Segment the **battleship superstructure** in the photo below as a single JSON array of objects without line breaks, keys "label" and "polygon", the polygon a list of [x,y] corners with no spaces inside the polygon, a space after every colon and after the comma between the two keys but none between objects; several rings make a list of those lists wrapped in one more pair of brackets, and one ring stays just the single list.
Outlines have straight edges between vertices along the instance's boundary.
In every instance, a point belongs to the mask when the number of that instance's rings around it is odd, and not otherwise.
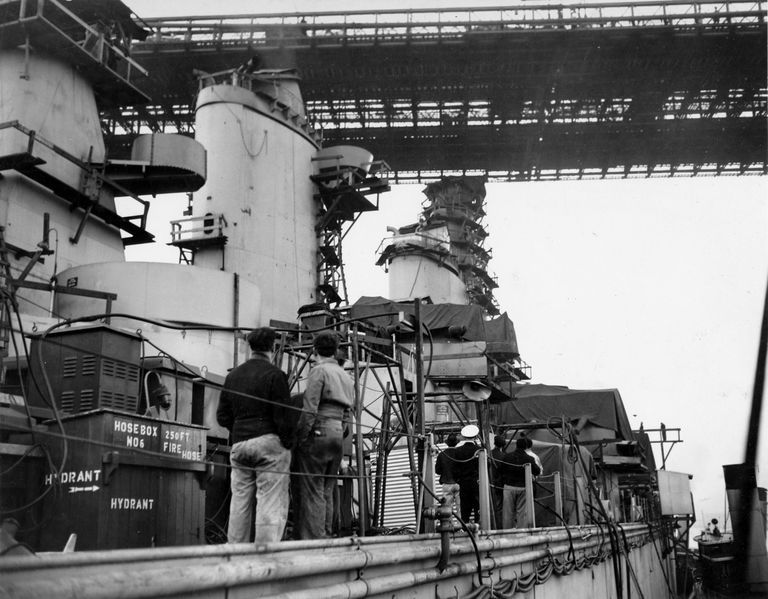
[{"label": "battleship superstructure", "polygon": [[[399,228],[383,244],[379,262],[390,268],[391,298],[364,297],[350,303],[344,281],[342,246],[345,231],[389,189],[384,161],[357,147],[325,147],[305,114],[296,72],[260,69],[254,62],[198,76],[195,138],[154,133],[137,136],[129,157],[106,156],[99,125],[100,103],[140,104],[143,98],[135,78],[147,75],[130,57],[130,39],[145,35],[119,2],[1,2],[0,207],[5,218],[0,243],[3,283],[2,510],[8,518],[3,532],[9,553],[78,551],[31,560],[20,557],[3,561],[1,590],[15,596],[178,595],[236,592],[298,596],[390,596],[406,589],[413,596],[528,591],[535,586],[576,597],[674,594],[673,526],[690,520],[686,474],[656,473],[649,447],[630,430],[618,390],[583,391],[527,383],[531,370],[520,356],[513,324],[494,299],[483,225],[484,179],[475,177],[447,178],[426,188],[427,203],[418,223]],[[275,358],[299,392],[309,366],[312,334],[332,328],[345,337],[345,364],[355,382],[358,403],[353,436],[340,475],[339,539],[257,546],[221,546],[227,502],[228,437],[214,419],[218,393],[226,371],[248,357],[242,333],[261,325],[273,325],[282,335]],[[480,521],[454,527],[450,505],[438,504],[431,463],[444,436],[471,421],[481,425],[480,476],[485,489],[490,432],[512,438],[525,432],[533,439],[548,472],[530,492],[529,527],[504,531],[491,519],[487,492],[481,493]],[[180,264],[126,263],[122,247],[153,240],[146,228],[147,209],[172,191],[190,193],[188,212],[170,224]],[[124,216],[121,197],[140,207],[138,216]]]}]

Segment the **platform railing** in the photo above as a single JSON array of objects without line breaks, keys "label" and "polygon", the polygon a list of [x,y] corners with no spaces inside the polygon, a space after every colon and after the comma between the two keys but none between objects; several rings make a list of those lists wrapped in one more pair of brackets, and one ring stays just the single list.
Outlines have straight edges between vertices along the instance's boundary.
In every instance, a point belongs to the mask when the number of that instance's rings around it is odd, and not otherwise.
[{"label": "platform railing", "polygon": [[511,7],[432,9],[291,13],[282,15],[254,14],[145,19],[146,24],[153,28],[155,34],[146,40],[151,44],[192,43],[198,45],[301,46],[412,42],[443,42],[506,32],[574,29],[635,28],[662,27],[687,30],[727,28],[746,28],[764,25],[766,18],[765,2],[760,1],[709,1],[693,2],[682,0],[678,1],[630,2],[571,4],[523,4]]},{"label": "platform railing", "polygon": [[[15,39],[14,34],[16,29],[21,28],[26,36],[28,28],[40,34],[37,38],[33,32],[32,43],[44,38],[44,44],[55,46],[54,39],[65,40],[88,54],[96,61],[107,67],[128,83],[133,85],[136,79],[146,77],[148,72],[129,56],[129,40],[103,27],[86,22],[68,7],[66,2],[55,0],[0,0],[0,6],[3,10],[0,20],[0,32],[6,33],[9,39]],[[34,29],[37,24],[46,26],[42,33]]]},{"label": "platform railing", "polygon": [[193,216],[188,218],[175,220],[171,220],[171,245],[182,245],[202,241],[221,240],[225,239],[224,230],[227,224],[226,220],[223,214],[209,214],[202,216]]}]

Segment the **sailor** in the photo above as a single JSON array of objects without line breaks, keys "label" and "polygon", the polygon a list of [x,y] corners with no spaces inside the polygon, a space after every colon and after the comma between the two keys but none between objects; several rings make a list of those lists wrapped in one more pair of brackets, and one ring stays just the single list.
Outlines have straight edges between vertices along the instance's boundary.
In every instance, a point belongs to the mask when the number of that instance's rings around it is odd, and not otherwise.
[{"label": "sailor", "polygon": [[720,537],[721,533],[718,527],[718,520],[714,517],[711,521],[713,526],[712,532],[711,534],[715,537]]},{"label": "sailor", "polygon": [[455,449],[453,456],[455,460],[453,470],[456,481],[460,488],[460,509],[461,519],[466,523],[474,516],[475,522],[479,522],[479,485],[478,480],[479,474],[477,453],[479,448],[476,442],[480,431],[476,425],[467,425],[461,429],[461,440]]},{"label": "sailor", "polygon": [[460,510],[460,490],[459,485],[456,481],[453,470],[455,449],[459,439],[457,433],[450,433],[445,440],[447,447],[442,451],[438,455],[435,462],[435,472],[439,477],[439,481],[442,488],[442,496],[450,498],[455,513]]},{"label": "sailor", "polygon": [[507,443],[503,435],[494,435],[494,447],[491,453],[489,475],[491,490],[492,509],[494,517],[494,527],[498,529],[502,528],[503,502],[503,483],[500,476],[498,465],[505,455],[505,450]]},{"label": "sailor", "polygon": [[228,543],[249,542],[255,502],[255,543],[281,541],[287,520],[291,453],[298,411],[292,406],[287,376],[271,362],[276,335],[273,329],[265,327],[252,331],[246,338],[252,352],[250,359],[229,372],[225,380],[217,411],[217,422],[230,431],[232,446],[230,456],[231,468],[231,496],[228,529]]},{"label": "sailor", "polygon": [[299,498],[295,535],[300,539],[312,539],[329,537],[333,534],[334,504],[333,497],[343,453],[344,423],[350,421],[350,412],[355,406],[354,384],[343,368],[338,363],[336,355],[339,345],[339,337],[333,332],[321,332],[314,338],[313,346],[317,359],[308,376],[306,389],[303,395],[303,407],[297,429],[296,469]]},{"label": "sailor", "polygon": [[526,497],[524,464],[530,464],[532,473],[535,477],[541,472],[535,460],[526,451],[529,446],[530,440],[524,437],[516,439],[516,448],[513,452],[504,455],[498,466],[501,479],[504,484],[503,513],[502,519],[504,529],[517,527],[525,521],[526,507]]}]

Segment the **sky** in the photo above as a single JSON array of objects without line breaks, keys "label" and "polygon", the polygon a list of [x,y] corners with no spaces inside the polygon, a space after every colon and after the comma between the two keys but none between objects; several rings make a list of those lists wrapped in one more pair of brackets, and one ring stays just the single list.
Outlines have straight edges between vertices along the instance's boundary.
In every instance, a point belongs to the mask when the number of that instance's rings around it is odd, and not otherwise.
[{"label": "sky", "polygon": [[[727,520],[722,465],[743,462],[756,366],[758,342],[768,275],[768,177],[722,177],[486,184],[486,249],[493,249],[489,269],[498,276],[497,301],[514,322],[522,358],[532,366],[533,382],[567,386],[574,389],[619,389],[632,426],[680,428],[682,441],[671,450],[666,469],[691,474],[698,531],[712,518]],[[387,295],[386,273],[375,265],[378,243],[388,235],[386,228],[415,222],[424,198],[422,184],[401,185],[381,196],[379,212],[364,214],[345,239],[346,277],[351,302],[361,295]],[[339,1],[181,2],[126,1],[139,16],[283,12],[339,10]],[[177,250],[166,246],[170,219],[179,218],[187,201],[162,199],[163,208],[151,207],[149,227],[159,240],[155,245],[129,248],[128,258],[177,262]],[[758,485],[768,486],[768,409],[763,409],[758,459]],[[373,10],[376,2],[345,2],[347,10]],[[480,6],[483,2],[431,2],[431,6]],[[427,3],[388,1],[386,7],[407,8]]]}]

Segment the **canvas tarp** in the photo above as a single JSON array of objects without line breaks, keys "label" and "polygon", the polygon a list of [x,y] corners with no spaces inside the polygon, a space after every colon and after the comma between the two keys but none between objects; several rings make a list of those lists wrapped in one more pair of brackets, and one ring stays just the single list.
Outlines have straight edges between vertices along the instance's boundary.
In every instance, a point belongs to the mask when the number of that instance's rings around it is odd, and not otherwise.
[{"label": "canvas tarp", "polygon": [[613,431],[617,440],[633,440],[634,436],[618,389],[588,390],[577,390],[566,387],[538,384],[511,384],[509,388],[510,399],[494,407],[495,416],[494,420],[498,424],[528,423],[533,422],[546,423],[552,418],[562,417],[571,422],[581,422],[592,426]]},{"label": "canvas tarp", "polygon": [[[541,460],[543,470],[543,474],[536,478],[534,485],[535,517],[537,527],[552,526],[559,526],[563,524],[555,515],[555,480],[554,473],[559,472],[563,504],[563,518],[567,524],[578,524],[577,511],[576,490],[577,478],[581,478],[581,488],[585,490],[589,479],[596,476],[594,459],[588,449],[581,447],[577,450],[569,445],[534,440],[532,449]],[[515,444],[513,440],[506,451],[514,451]]]},{"label": "canvas tarp", "polygon": [[[421,318],[424,325],[432,334],[446,333],[450,327],[463,327],[465,330],[461,337],[464,341],[479,341],[488,343],[488,353],[506,353],[515,357],[519,355],[513,323],[506,313],[489,321],[484,318],[485,313],[479,305],[443,304],[422,304],[420,308]],[[385,327],[399,323],[397,313],[401,312],[412,316],[415,308],[413,302],[397,302],[376,296],[363,296],[351,306],[350,317],[354,319],[370,318],[369,322],[374,326]]]},{"label": "canvas tarp", "polygon": [[519,355],[513,322],[508,316],[505,311],[503,314],[485,322],[485,328],[487,347],[487,353],[495,355],[506,355],[509,357],[519,357]]}]

